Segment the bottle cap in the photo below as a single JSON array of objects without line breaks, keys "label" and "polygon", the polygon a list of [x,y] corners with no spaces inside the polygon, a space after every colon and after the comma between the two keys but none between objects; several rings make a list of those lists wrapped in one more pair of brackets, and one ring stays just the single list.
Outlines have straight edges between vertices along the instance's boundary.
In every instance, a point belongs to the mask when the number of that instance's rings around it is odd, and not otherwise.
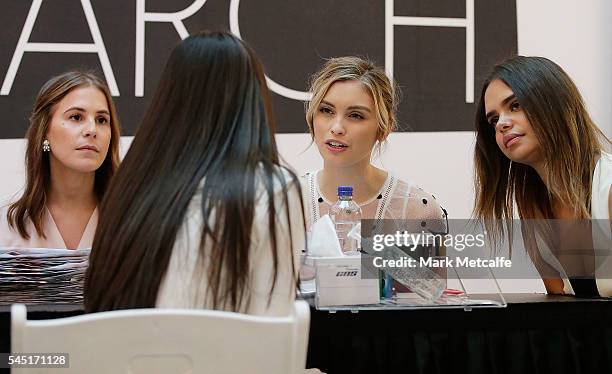
[{"label": "bottle cap", "polygon": [[338,196],[352,196],[353,194],[353,187],[351,186],[338,186]]}]

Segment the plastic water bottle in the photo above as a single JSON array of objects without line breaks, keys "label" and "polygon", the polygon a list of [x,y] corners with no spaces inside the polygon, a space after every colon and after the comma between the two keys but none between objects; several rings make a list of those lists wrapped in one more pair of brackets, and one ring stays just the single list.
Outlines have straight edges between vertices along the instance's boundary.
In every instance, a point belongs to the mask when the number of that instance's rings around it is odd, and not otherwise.
[{"label": "plastic water bottle", "polygon": [[330,217],[335,226],[341,249],[347,255],[355,254],[359,253],[359,248],[358,241],[354,238],[349,237],[348,234],[353,228],[360,224],[362,212],[358,204],[353,201],[353,188],[350,186],[338,186],[338,200],[330,209]]}]

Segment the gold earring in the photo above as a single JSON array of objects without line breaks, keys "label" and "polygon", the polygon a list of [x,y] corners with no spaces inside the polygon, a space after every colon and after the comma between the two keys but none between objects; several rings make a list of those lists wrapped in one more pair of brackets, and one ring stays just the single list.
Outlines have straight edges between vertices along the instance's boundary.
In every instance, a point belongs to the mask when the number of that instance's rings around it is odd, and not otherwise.
[{"label": "gold earring", "polygon": [[47,140],[49,139],[45,139],[43,142],[43,152],[49,152],[51,150],[49,141]]}]

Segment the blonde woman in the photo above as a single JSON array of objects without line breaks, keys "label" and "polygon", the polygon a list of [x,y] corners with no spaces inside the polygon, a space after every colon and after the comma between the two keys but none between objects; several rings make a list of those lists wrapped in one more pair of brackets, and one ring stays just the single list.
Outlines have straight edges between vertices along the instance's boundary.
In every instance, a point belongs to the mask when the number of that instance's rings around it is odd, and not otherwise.
[{"label": "blonde woman", "polygon": [[114,104],[106,84],[93,74],[75,71],[71,71],[50,79],[39,91],[30,120],[30,126],[27,132],[26,167],[26,184],[24,193],[15,201],[3,202],[0,208],[0,247],[21,248],[49,248],[76,249],[91,248],[98,218],[98,206],[119,163],[119,149],[120,127]]},{"label": "blonde woman", "polygon": [[[476,115],[477,142],[475,152],[476,186],[475,216],[485,221],[488,231],[498,238],[504,238],[504,224],[501,220],[511,220],[515,213],[523,220],[536,220],[535,224],[545,224],[552,219],[575,220],[595,219],[608,221],[612,213],[612,156],[605,152],[610,146],[610,141],[598,128],[589,116],[579,92],[569,76],[555,63],[545,58],[517,56],[496,66],[484,84]],[[572,237],[558,236],[556,245],[549,241],[544,244],[535,242],[536,235],[530,234],[532,226],[523,221],[522,227],[526,245],[549,293],[590,294],[612,295],[612,264],[606,265],[609,255],[604,252],[583,258],[573,257],[573,265],[584,262],[586,267],[576,279],[567,276],[568,268],[563,266],[551,252],[559,251]],[[578,243],[588,246],[597,245],[601,248],[611,248],[590,235],[585,240],[594,243]],[[604,242],[610,238],[610,226],[603,227]],[[589,266],[595,278],[588,279]],[[594,228],[601,224],[593,221]]]},{"label": "blonde woman", "polygon": [[[307,104],[306,119],[312,138],[324,161],[324,169],[302,176],[302,190],[304,195],[306,220],[308,227],[328,212],[337,199],[337,187],[343,185],[353,186],[353,200],[362,208],[362,219],[414,219],[423,220],[421,225],[426,226],[432,222],[439,226],[440,220],[446,217],[446,212],[438,203],[435,197],[421,189],[413,183],[401,180],[389,172],[376,167],[371,162],[375,150],[380,151],[381,146],[396,127],[397,96],[394,86],[381,68],[366,60],[356,57],[341,57],[328,60],[321,70],[312,75],[311,86],[312,100]],[[440,227],[430,227],[435,231]]]}]

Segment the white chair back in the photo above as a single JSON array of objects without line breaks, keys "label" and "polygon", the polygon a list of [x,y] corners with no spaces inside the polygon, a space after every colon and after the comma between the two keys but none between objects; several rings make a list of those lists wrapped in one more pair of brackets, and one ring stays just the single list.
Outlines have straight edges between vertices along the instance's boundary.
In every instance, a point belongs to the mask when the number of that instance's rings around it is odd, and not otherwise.
[{"label": "white chair back", "polygon": [[296,301],[291,315],[286,317],[264,317],[228,312],[208,310],[150,309],[119,310],[51,320],[27,320],[26,307],[20,303],[12,306],[12,334],[11,353],[69,353],[69,369],[13,369],[12,373],[117,374],[124,373],[128,374],[211,373],[277,374],[302,373],[305,367],[309,328],[310,312],[308,304],[304,301]]}]

